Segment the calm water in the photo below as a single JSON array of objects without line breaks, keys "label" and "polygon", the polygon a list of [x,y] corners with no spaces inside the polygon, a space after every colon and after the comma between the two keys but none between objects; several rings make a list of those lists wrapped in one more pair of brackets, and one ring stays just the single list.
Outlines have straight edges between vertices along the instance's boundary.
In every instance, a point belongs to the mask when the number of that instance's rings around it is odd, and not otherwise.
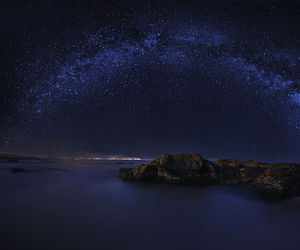
[{"label": "calm water", "polygon": [[[77,163],[0,163],[0,250],[18,249],[59,250],[84,250],[95,249],[99,250],[120,249],[169,249],[173,250],[180,249],[239,249],[281,249],[300,249],[300,199],[296,198],[282,201],[274,201],[266,200],[247,190],[235,187],[212,187],[208,188],[186,187],[145,183],[129,183],[116,178],[119,167],[132,167],[141,163],[127,162],[124,166],[114,162],[98,162],[81,164]],[[36,171],[25,173],[13,173],[4,170],[14,166],[21,166]]]}]

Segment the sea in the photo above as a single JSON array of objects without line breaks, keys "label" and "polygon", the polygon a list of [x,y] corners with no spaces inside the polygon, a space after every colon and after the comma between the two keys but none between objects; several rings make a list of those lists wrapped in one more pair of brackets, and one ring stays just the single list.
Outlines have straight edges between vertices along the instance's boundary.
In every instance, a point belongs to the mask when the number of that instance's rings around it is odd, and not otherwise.
[{"label": "sea", "polygon": [[[124,181],[117,176],[119,168],[132,168],[144,163],[140,161],[94,161],[90,160],[55,162],[25,161],[16,163],[0,162],[0,250],[108,250],[112,249],[145,250],[226,250],[277,250],[300,250],[300,198],[279,199],[267,198],[245,188],[234,186],[191,187],[147,182],[132,182]],[[11,171],[14,167],[25,171]]]}]

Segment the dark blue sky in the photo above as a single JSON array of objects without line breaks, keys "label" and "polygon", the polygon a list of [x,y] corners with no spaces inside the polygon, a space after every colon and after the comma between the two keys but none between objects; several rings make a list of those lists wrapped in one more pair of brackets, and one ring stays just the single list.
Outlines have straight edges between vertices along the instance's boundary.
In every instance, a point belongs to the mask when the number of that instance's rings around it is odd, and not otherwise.
[{"label": "dark blue sky", "polygon": [[200,153],[209,158],[231,157],[272,161],[300,161],[299,151],[300,145],[300,4],[295,1],[248,1],[225,0],[221,1],[30,1],[9,1],[1,3],[0,12],[1,31],[0,46],[0,103],[0,152],[53,155],[109,155],[115,154],[148,157],[154,157],[164,152],[174,153],[183,151]]}]

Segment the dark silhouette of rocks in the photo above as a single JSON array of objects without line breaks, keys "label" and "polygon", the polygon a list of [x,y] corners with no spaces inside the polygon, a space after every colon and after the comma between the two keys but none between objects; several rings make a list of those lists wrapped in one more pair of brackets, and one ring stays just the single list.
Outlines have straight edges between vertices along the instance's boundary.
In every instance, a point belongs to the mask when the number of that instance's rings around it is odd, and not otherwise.
[{"label": "dark silhouette of rocks", "polygon": [[136,168],[120,168],[120,175],[122,179],[134,181],[143,180],[149,180],[177,184],[183,184],[203,186],[223,184],[235,184],[246,185],[262,193],[270,195],[295,196],[300,196],[300,164],[288,163],[263,163],[251,160],[250,161],[230,160],[225,159],[214,162],[206,160],[200,155],[196,154],[188,154],[183,153],[174,155],[164,154],[148,164],[144,164]]},{"label": "dark silhouette of rocks", "polygon": [[19,161],[19,159],[13,158],[9,159],[7,159],[6,162],[11,163],[18,163]]},{"label": "dark silhouette of rocks", "polygon": [[10,163],[17,163],[24,160],[39,160],[42,158],[38,157],[26,156],[21,155],[9,154],[4,154],[0,153],[0,162],[3,161]]},{"label": "dark silhouette of rocks", "polygon": [[55,163],[60,160],[59,158],[51,157],[42,157],[30,156],[11,154],[4,154],[0,153],[0,162],[14,163],[18,163],[22,161],[39,161],[43,163]]},{"label": "dark silhouette of rocks", "polygon": [[26,170],[22,168],[11,168],[11,172],[14,173],[19,173],[26,172]]},{"label": "dark silhouette of rocks", "polygon": [[55,159],[51,158],[42,158],[40,161],[44,163],[56,163],[57,161]]}]

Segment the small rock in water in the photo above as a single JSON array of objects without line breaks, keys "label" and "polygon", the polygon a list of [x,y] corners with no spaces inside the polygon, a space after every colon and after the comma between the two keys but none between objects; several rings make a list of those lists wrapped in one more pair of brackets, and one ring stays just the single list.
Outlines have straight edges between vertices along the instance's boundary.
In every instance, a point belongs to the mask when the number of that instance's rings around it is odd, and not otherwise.
[{"label": "small rock in water", "polygon": [[26,170],[22,168],[11,168],[11,172],[14,173],[26,172]]}]

